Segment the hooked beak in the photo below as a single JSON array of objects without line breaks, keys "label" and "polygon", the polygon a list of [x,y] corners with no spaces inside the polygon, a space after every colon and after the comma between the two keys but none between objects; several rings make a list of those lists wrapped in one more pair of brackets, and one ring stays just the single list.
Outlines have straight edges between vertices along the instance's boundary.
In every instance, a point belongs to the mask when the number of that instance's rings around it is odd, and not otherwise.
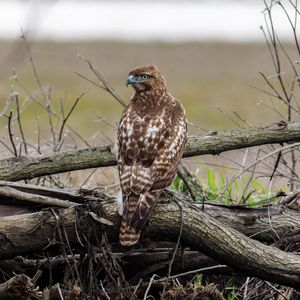
[{"label": "hooked beak", "polygon": [[135,84],[139,82],[135,76],[134,75],[130,75],[127,80],[126,82],[126,86],[127,88],[129,84],[130,85]]}]

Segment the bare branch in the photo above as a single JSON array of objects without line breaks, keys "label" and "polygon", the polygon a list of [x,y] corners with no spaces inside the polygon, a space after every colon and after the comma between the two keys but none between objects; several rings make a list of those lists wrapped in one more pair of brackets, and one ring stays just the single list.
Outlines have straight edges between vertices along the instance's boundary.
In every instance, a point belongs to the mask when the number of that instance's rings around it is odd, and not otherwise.
[{"label": "bare branch", "polygon": [[9,116],[7,116],[8,120],[8,131],[11,144],[13,148],[13,150],[15,157],[18,157],[18,155],[14,140],[13,135],[14,135],[12,127],[12,112],[11,110]]},{"label": "bare branch", "polygon": [[79,101],[86,93],[86,91],[82,93],[76,98],[76,99],[69,112],[66,117],[63,118],[65,119],[63,119],[59,134],[58,141],[61,141],[64,128],[66,123],[74,110],[77,105]]},{"label": "bare branch", "polygon": [[[100,72],[95,69],[90,61],[83,56],[79,54],[78,53],[78,57],[79,57],[88,64],[88,65],[90,69],[96,76],[103,85],[104,89],[109,93],[124,107],[126,106],[125,102],[123,100],[113,89],[110,85],[101,74]],[[80,77],[84,78],[83,76]],[[89,82],[91,81],[89,80],[88,80]],[[101,86],[100,86],[101,88],[103,87]],[[97,86],[99,86],[98,84]]]},{"label": "bare branch", "polygon": [[[11,180],[15,181],[25,179],[30,179],[41,176],[65,172],[82,169],[112,166],[116,166],[116,158],[112,151],[112,145],[93,148],[83,149],[67,152],[57,152],[53,154],[34,157],[22,157],[12,160],[10,159],[0,160],[0,179],[5,180]],[[267,144],[277,144],[287,142],[295,142],[299,141],[300,131],[300,123],[285,123],[284,122],[229,131],[217,132],[213,135],[189,137],[183,156],[188,157],[206,154],[218,154],[225,151]]]},{"label": "bare branch", "polygon": [[27,148],[27,144],[21,121],[20,109],[19,102],[19,97],[17,93],[14,93],[13,97],[15,98],[16,104],[17,116],[18,124],[22,139],[24,147],[25,152],[26,156],[28,153]]},{"label": "bare branch", "polygon": [[224,194],[230,185],[234,182],[244,173],[254,167],[262,161],[267,160],[265,159],[275,154],[283,151],[289,149],[287,150],[291,150],[300,146],[300,142],[299,142],[297,143],[296,143],[282,147],[271,152],[259,159],[245,168],[244,168],[236,175],[229,181],[224,189],[220,194],[218,198],[220,199]]},{"label": "bare branch", "polygon": [[29,56],[29,60],[31,64],[33,73],[36,81],[40,90],[41,93],[45,101],[47,100],[47,97],[44,91],[40,80],[39,77],[34,61],[31,51],[30,45],[29,44],[24,33],[22,27],[21,29],[21,37],[23,40],[25,44],[28,56]]}]

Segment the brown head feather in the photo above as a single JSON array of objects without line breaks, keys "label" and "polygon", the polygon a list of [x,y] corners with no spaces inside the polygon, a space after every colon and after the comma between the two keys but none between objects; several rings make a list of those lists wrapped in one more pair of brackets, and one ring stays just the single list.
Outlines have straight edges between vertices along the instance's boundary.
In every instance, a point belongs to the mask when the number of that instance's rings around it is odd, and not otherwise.
[{"label": "brown head feather", "polygon": [[166,82],[164,78],[161,74],[158,67],[154,65],[148,65],[146,66],[141,66],[134,69],[129,72],[129,76],[131,75],[135,76],[146,75],[149,77],[147,79],[140,83],[136,84],[133,85],[134,89],[138,92],[153,90],[164,88],[165,90],[165,86]]}]

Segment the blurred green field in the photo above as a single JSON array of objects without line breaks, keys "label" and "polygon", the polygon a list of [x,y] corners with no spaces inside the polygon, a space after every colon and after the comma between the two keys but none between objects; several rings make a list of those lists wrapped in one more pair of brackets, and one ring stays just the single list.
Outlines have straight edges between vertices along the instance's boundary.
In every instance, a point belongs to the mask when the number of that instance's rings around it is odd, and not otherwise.
[{"label": "blurred green field", "polygon": [[[261,88],[266,87],[259,73],[260,72],[270,75],[274,73],[266,45],[262,44],[193,43],[186,44],[142,43],[120,43],[107,41],[102,42],[68,43],[40,42],[31,44],[31,50],[41,82],[44,87],[51,87],[51,98],[55,109],[59,112],[59,103],[65,100],[66,111],[83,91],[89,89],[70,118],[69,123],[83,135],[89,137],[99,130],[103,130],[110,136],[112,132],[111,128],[98,119],[103,118],[113,126],[118,121],[122,108],[110,95],[77,76],[74,72],[78,72],[92,79],[96,80],[86,64],[76,55],[79,53],[92,61],[95,68],[100,71],[126,102],[132,93],[131,89],[125,87],[125,81],[129,70],[139,65],[152,64],[158,65],[167,79],[168,87],[172,94],[180,99],[186,109],[189,121],[195,125],[190,127],[190,133],[200,133],[198,127],[208,130],[235,128],[237,126],[215,107],[219,107],[231,116],[234,110],[251,123],[262,123],[281,119],[278,115],[266,107],[257,105],[258,101],[262,100],[270,104],[267,96],[251,87],[252,85]],[[27,95],[11,76],[14,68],[20,82],[42,102],[26,51],[23,41],[12,43],[1,41],[0,46],[0,60],[1,64],[0,75],[0,88],[1,110],[12,89],[19,93],[21,103]],[[42,110],[35,104],[30,101],[22,115],[24,126],[30,136],[33,132],[34,118],[39,116],[41,125],[46,132],[48,124],[46,112]],[[285,45],[292,58],[296,57],[291,45]],[[284,109],[279,106],[275,103],[280,111]],[[6,125],[3,119],[1,124]]]},{"label": "blurred green field", "polygon": [[[97,80],[84,61],[77,57],[79,53],[90,60],[122,98],[127,102],[133,91],[125,86],[128,71],[138,65],[155,64],[159,66],[167,81],[169,91],[184,104],[190,124],[188,134],[202,134],[204,130],[222,130],[248,125],[234,115],[233,111],[252,124],[281,120],[286,114],[286,106],[253,88],[268,89],[259,72],[271,77],[275,73],[272,67],[272,61],[265,44],[191,43],[186,44],[142,43],[95,42],[73,43],[36,42],[31,44],[31,51],[43,90],[51,95],[52,108],[61,116],[61,103],[64,103],[65,116],[80,93],[88,90],[75,109],[68,122],[92,147],[115,142],[115,128],[123,108],[108,93],[77,76],[77,72],[97,82]],[[35,78],[24,42],[20,41],[15,43],[1,41],[0,46],[0,111],[2,112],[12,91],[18,92],[22,111],[21,118],[26,139],[35,147],[30,147],[30,154],[37,155],[38,138],[41,142],[42,154],[53,151],[49,121],[46,110],[29,98],[28,93],[45,106],[45,101],[42,96]],[[239,170],[242,162],[246,157],[242,149],[216,157],[206,156],[199,158],[184,160],[205,176],[205,165],[220,166],[222,171],[226,166],[234,170]],[[111,172],[93,176],[104,186],[115,182],[117,174],[113,168]],[[72,133],[66,136],[63,149],[71,149],[76,145],[80,147],[87,147]],[[7,131],[7,119],[3,114],[0,119],[0,140],[10,146]],[[291,78],[290,65],[282,52],[282,77],[289,82]],[[81,184],[90,171],[72,172],[72,184]],[[16,108],[14,104],[14,138],[17,145],[21,140],[16,117]],[[292,45],[284,45],[292,61],[299,60]],[[53,127],[58,133],[62,121],[52,116]],[[13,154],[0,144],[1,157],[7,157]],[[256,158],[255,150],[251,150],[246,159],[251,161]],[[267,172],[272,172],[272,161]],[[13,74],[13,69],[17,76],[17,82]],[[297,86],[294,93],[300,93]],[[265,103],[258,106],[258,102]]]}]

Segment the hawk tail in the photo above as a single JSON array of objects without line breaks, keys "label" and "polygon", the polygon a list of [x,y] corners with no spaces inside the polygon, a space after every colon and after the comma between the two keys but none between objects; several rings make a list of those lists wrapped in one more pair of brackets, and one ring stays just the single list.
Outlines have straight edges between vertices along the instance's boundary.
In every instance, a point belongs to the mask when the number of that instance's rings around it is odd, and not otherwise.
[{"label": "hawk tail", "polygon": [[120,230],[120,243],[124,246],[131,246],[137,243],[140,237],[141,231],[144,226],[149,218],[155,205],[155,203],[161,192],[162,191],[150,191],[143,194],[137,195],[132,193],[132,194],[124,196],[123,203],[124,208]]},{"label": "hawk tail", "polygon": [[139,197],[138,195],[134,195],[130,194],[132,195],[125,196],[124,203],[123,202],[124,208],[123,215],[120,230],[119,236],[120,242],[123,246],[131,246],[137,243],[140,237],[141,230],[136,228],[131,222],[133,216],[137,208],[138,204]]},{"label": "hawk tail", "polygon": [[137,243],[140,237],[141,231],[142,230],[137,230],[136,228],[128,226],[126,226],[126,223],[122,221],[119,237],[121,245],[126,246],[131,246]]}]

